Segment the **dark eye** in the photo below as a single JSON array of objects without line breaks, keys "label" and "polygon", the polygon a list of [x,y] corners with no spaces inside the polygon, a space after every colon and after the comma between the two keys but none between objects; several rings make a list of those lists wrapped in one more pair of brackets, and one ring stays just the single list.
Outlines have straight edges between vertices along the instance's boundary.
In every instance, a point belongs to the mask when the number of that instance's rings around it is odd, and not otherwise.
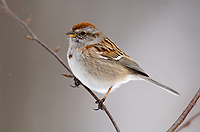
[{"label": "dark eye", "polygon": [[80,33],[82,36],[86,34],[86,33],[87,32],[83,31]]}]

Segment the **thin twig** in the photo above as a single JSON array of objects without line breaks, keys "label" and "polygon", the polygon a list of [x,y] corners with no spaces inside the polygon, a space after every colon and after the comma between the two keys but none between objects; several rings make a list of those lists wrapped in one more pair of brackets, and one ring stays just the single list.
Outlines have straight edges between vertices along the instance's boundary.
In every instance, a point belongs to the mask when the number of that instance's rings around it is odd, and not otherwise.
[{"label": "thin twig", "polygon": [[177,129],[176,132],[180,131],[184,128],[190,125],[193,120],[200,116],[200,112],[199,112],[192,117],[186,122]]},{"label": "thin twig", "polygon": [[181,126],[179,125],[184,121],[188,114],[194,106],[199,98],[200,96],[200,89],[199,89],[196,94],[186,108],[183,112],[175,122],[167,131],[168,132],[173,132],[179,127],[177,126]]},{"label": "thin twig", "polygon": [[[120,132],[120,130],[112,116],[104,104],[102,104],[102,106],[103,110],[104,110],[111,121],[117,132]],[[87,91],[96,99],[97,102],[99,99],[89,88],[82,84]]]},{"label": "thin twig", "polygon": [[[0,7],[2,9],[9,15],[22,25],[25,29],[30,35],[31,36],[26,36],[26,38],[28,38],[30,40],[36,41],[38,43],[50,53],[67,69],[69,73],[73,74],[69,68],[68,67],[56,53],[57,52],[52,50],[48,47],[39,39],[37,37],[28,26],[26,22],[23,21],[12,12],[8,7],[5,1],[6,0],[2,0],[3,6],[1,4]],[[121,132],[120,131],[116,123],[108,110],[104,104],[102,105],[103,109],[111,121],[117,132]],[[90,89],[81,83],[82,86],[93,96],[96,101],[100,100],[99,99]]]},{"label": "thin twig", "polygon": [[67,66],[62,60],[56,53],[57,52],[55,52],[48,47],[39,39],[37,37],[31,30],[25,22],[23,21],[10,10],[7,5],[5,1],[6,0],[2,0],[3,5],[4,5],[3,7],[4,11],[8,14],[23,26],[30,35],[32,38],[32,40],[36,41],[38,43],[43,47],[55,57],[72,75],[72,73],[71,71]]},{"label": "thin twig", "polygon": [[5,0],[2,0],[3,6],[7,8],[8,8],[7,3],[6,4]]},{"label": "thin twig", "polygon": [[105,105],[103,103],[102,106],[103,109],[106,113],[113,124],[117,132],[120,132],[120,130],[115,121],[108,110],[107,109]]}]

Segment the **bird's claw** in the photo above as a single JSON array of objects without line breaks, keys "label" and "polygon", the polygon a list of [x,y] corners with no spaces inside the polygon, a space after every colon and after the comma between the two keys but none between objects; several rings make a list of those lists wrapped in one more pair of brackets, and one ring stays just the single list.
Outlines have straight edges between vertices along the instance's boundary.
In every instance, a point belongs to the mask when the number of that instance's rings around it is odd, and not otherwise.
[{"label": "bird's claw", "polygon": [[104,110],[103,107],[103,102],[106,100],[104,98],[100,100],[98,100],[94,103],[98,104],[98,108],[95,109],[94,107],[95,112],[96,111],[100,110],[98,109]]},{"label": "bird's claw", "polygon": [[73,88],[74,88],[78,87],[81,83],[78,79],[74,77],[74,85],[69,85]]}]

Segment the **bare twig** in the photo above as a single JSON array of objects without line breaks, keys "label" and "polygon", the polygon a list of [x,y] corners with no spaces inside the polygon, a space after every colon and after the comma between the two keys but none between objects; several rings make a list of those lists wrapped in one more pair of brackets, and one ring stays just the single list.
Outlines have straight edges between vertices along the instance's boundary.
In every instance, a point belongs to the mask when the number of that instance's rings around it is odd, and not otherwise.
[{"label": "bare twig", "polygon": [[1,6],[2,9],[4,9],[4,11],[8,14],[23,26],[30,35],[31,36],[27,35],[26,34],[26,38],[30,40],[32,39],[32,40],[37,42],[38,43],[43,47],[55,57],[72,75],[72,72],[71,71],[67,66],[62,60],[56,53],[57,52],[55,52],[49,48],[39,39],[37,37],[31,30],[25,22],[23,21],[10,10],[7,5],[5,1],[6,0],[2,0],[2,2],[4,6]]},{"label": "bare twig", "polygon": [[[103,110],[104,110],[111,121],[117,132],[120,132],[120,130],[115,121],[108,110],[104,104],[102,104],[102,106]],[[96,99],[97,102],[99,99],[89,88],[82,84],[87,91]]]},{"label": "bare twig", "polygon": [[[19,22],[21,26],[22,25],[29,34],[30,35],[25,35],[26,38],[30,40],[36,41],[38,43],[50,53],[67,69],[70,74],[72,74],[72,75],[66,75],[66,74],[63,76],[69,76],[75,78],[73,75],[73,73],[71,71],[68,67],[56,53],[59,49],[55,51],[52,50],[48,47],[39,39],[37,37],[28,26],[27,24],[31,21],[29,20],[28,20],[25,22],[23,21],[10,10],[7,5],[5,1],[6,0],[2,0],[3,5],[0,5],[0,9],[4,10],[5,12],[18,22]],[[111,121],[117,132],[121,132],[120,131],[116,123],[108,110],[104,104],[102,105],[103,109]],[[93,96],[96,101],[100,100],[99,99],[90,89],[81,83],[82,86]]]},{"label": "bare twig", "polygon": [[186,122],[178,128],[176,132],[180,131],[184,128],[190,125],[193,120],[200,116],[200,112],[199,112],[192,117]]},{"label": "bare twig", "polygon": [[[74,78],[73,74],[69,68],[68,67],[56,53],[59,49],[55,51],[52,50],[48,47],[39,39],[37,37],[28,26],[27,24],[31,21],[29,20],[25,22],[23,21],[12,12],[8,7],[5,1],[6,0],[2,0],[3,5],[0,5],[0,8],[6,12],[9,15],[22,25],[29,34],[30,35],[25,35],[26,38],[30,40],[36,41],[38,43],[55,57],[68,71],[68,72],[72,74],[73,75],[66,75],[66,74],[63,76]],[[199,90],[195,96],[184,111],[183,112],[177,120],[167,131],[168,132],[174,132],[177,128],[184,120],[193,107],[196,103],[198,99],[200,96],[200,88]],[[120,131],[116,123],[108,110],[104,104],[102,104],[102,107],[105,112],[111,121],[117,132],[121,132]],[[96,101],[100,100],[90,89],[83,84],[81,82],[81,84],[93,97]],[[178,131],[189,124],[193,119],[200,115],[200,113],[199,113],[196,115],[187,122],[176,131]]]},{"label": "bare twig", "polygon": [[113,124],[117,132],[120,132],[120,130],[115,121],[108,110],[107,109],[105,105],[103,103],[102,106],[103,109],[106,113]]},{"label": "bare twig", "polygon": [[186,108],[183,112],[175,122],[167,131],[168,132],[173,132],[179,127],[177,126],[181,126],[180,125],[185,119],[188,114],[194,106],[199,98],[200,96],[200,89],[199,89],[196,94]]}]

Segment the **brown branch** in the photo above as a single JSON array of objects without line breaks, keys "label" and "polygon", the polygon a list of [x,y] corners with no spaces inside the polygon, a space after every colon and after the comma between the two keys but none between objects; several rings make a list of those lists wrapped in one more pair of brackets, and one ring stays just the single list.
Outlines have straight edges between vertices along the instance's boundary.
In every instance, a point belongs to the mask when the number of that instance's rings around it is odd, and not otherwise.
[{"label": "brown branch", "polygon": [[183,112],[175,122],[167,131],[168,132],[173,132],[179,127],[177,126],[181,126],[179,125],[184,121],[188,114],[194,106],[199,98],[200,96],[200,89],[199,89],[196,94],[186,108]]},{"label": "brown branch", "polygon": [[[56,53],[57,52],[55,52],[49,48],[39,39],[37,37],[31,30],[25,22],[23,21],[10,10],[7,5],[5,1],[6,0],[2,0],[2,2],[4,6],[0,6],[0,8],[1,8],[8,14],[18,22],[21,24],[19,25],[22,25],[25,29],[30,35],[31,36],[26,36],[27,39],[35,41],[38,43],[50,53],[65,67],[68,71],[69,72],[72,74],[71,70],[67,67],[67,66],[62,60]],[[31,37],[31,39],[29,38],[27,37]]]},{"label": "brown branch", "polygon": [[186,122],[178,128],[176,132],[180,131],[184,128],[190,125],[193,120],[200,116],[200,112],[197,113],[197,114],[192,117]]},{"label": "brown branch", "polygon": [[[3,5],[0,5],[0,9],[4,10],[4,12],[5,12],[9,15],[21,25],[25,28],[25,30],[31,35],[29,36],[30,35],[25,35],[26,38],[30,40],[36,41],[39,44],[55,57],[62,65],[63,66],[65,67],[70,74],[71,74],[73,75],[68,75],[74,78],[75,79],[72,72],[68,67],[57,54],[56,51],[51,50],[50,48],[45,45],[47,44],[45,44],[39,39],[37,37],[28,26],[27,24],[31,21],[29,20],[28,20],[29,22],[26,21],[26,22],[23,21],[11,11],[8,7],[6,2],[4,1],[6,0],[2,0]],[[104,104],[102,104],[102,107],[105,112],[111,121],[117,132],[121,132],[120,131],[116,123],[108,110]],[[101,100],[87,87],[81,83],[82,86],[93,96],[96,101],[97,101]]]},{"label": "brown branch", "polygon": [[[120,132],[120,130],[115,121],[108,110],[104,104],[102,104],[102,106],[103,110],[104,110],[111,121],[117,132]],[[83,85],[84,87],[96,100],[97,102],[99,99],[89,88],[84,85],[82,83],[82,87]]]}]

